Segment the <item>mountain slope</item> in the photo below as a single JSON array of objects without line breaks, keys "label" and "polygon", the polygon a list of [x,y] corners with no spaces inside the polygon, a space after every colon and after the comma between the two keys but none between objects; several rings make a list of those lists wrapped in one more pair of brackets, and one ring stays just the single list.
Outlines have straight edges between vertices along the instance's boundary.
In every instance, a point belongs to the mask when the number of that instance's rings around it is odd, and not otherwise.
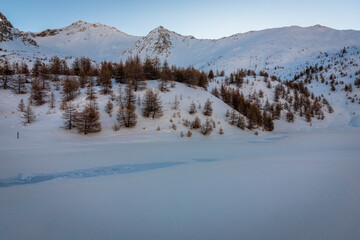
[{"label": "mountain slope", "polygon": [[49,29],[39,33],[27,33],[39,44],[42,51],[65,56],[85,56],[97,61],[109,60],[114,61],[118,61],[118,58],[122,52],[128,48],[131,44],[139,39],[139,37],[129,35],[120,31],[115,28],[97,23],[93,24],[81,21],[78,21],[64,28],[51,30]]},{"label": "mountain slope", "polygon": [[162,60],[166,60],[171,64],[184,66],[192,65],[197,68],[206,70],[211,69],[225,70],[228,74],[233,71],[239,68],[249,68],[257,70],[261,70],[267,68],[273,68],[277,66],[284,67],[297,63],[303,63],[309,58],[313,57],[321,52],[328,51],[336,51],[346,46],[360,46],[360,31],[341,31],[317,25],[316,26],[304,28],[295,26],[271,29],[253,32],[239,34],[215,40],[201,39],[196,39],[192,37],[183,36],[160,27],[152,31],[124,52],[121,58],[125,59],[130,56],[139,55],[144,59],[147,56],[154,57],[158,57]]}]

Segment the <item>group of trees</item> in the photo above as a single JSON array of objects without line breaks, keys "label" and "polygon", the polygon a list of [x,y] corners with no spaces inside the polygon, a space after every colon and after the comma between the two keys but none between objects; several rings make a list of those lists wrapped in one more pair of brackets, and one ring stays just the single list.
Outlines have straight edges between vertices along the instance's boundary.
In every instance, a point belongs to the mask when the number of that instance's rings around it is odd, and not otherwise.
[{"label": "group of trees", "polygon": [[[224,102],[230,106],[236,111],[242,115],[233,115],[230,120],[231,124],[237,125],[240,128],[244,130],[245,126],[249,129],[252,129],[256,127],[263,127],[267,131],[272,131],[274,128],[273,120],[265,111],[261,111],[260,107],[257,104],[253,103],[249,100],[247,100],[239,89],[235,89],[231,87],[227,87],[223,83],[220,88],[218,97],[222,99]],[[246,126],[245,121],[242,116],[246,117],[248,122]]]}]

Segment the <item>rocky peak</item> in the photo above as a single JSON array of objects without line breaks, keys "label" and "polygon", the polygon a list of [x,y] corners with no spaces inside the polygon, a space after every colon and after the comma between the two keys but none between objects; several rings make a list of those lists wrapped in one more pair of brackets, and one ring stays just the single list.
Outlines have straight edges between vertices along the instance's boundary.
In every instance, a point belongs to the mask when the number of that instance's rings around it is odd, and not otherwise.
[{"label": "rocky peak", "polygon": [[24,34],[17,29],[13,27],[13,26],[1,12],[0,13],[0,42],[12,41],[16,39],[20,39],[24,44],[28,44],[36,46],[38,46],[36,42],[25,34]]}]

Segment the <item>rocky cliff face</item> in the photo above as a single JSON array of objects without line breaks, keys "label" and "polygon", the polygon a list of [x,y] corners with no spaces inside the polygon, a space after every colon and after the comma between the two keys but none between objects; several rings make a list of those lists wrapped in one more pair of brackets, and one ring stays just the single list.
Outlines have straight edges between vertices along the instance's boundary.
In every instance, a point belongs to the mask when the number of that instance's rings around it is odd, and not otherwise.
[{"label": "rocky cliff face", "polygon": [[20,39],[25,45],[31,45],[38,46],[38,44],[26,34],[23,33],[17,29],[13,27],[13,26],[1,12],[0,13],[0,42],[12,41],[16,39]]}]

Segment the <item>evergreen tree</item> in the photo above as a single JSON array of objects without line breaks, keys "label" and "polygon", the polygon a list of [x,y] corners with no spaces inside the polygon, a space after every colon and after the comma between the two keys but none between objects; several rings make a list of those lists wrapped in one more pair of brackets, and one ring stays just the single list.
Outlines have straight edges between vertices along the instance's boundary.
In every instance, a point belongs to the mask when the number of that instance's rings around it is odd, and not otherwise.
[{"label": "evergreen tree", "polygon": [[78,82],[76,79],[68,78],[68,77],[64,80],[63,84],[63,88],[62,91],[63,99],[67,101],[73,100],[78,94],[78,86],[79,88]]},{"label": "evergreen tree", "polygon": [[287,113],[286,112],[286,116],[287,122],[293,123],[295,119],[295,116],[293,112],[289,109]]},{"label": "evergreen tree", "polygon": [[213,126],[209,120],[208,118],[205,123],[202,125],[201,129],[201,133],[204,135],[210,135],[213,130]]},{"label": "evergreen tree", "polygon": [[245,130],[246,125],[245,118],[243,116],[239,115],[238,118],[237,123],[237,127],[243,130]]},{"label": "evergreen tree", "polygon": [[34,64],[31,73],[32,71],[32,75],[34,78],[38,78],[40,76],[41,66],[41,61],[38,59],[37,58]]},{"label": "evergreen tree", "polygon": [[201,128],[201,122],[199,118],[198,117],[197,115],[194,120],[191,124],[191,128],[193,129],[197,129]]},{"label": "evergreen tree", "polygon": [[136,96],[133,89],[133,86],[129,84],[126,84],[123,95],[122,103],[125,105],[130,105],[128,104],[135,105],[136,101]]},{"label": "evergreen tree", "polygon": [[219,133],[221,135],[225,134],[224,133],[223,127],[222,129],[220,126]]},{"label": "evergreen tree", "polygon": [[189,112],[191,115],[196,113],[197,112],[195,103],[192,101],[189,108]]},{"label": "evergreen tree", "polygon": [[26,108],[25,105],[24,101],[25,100],[21,99],[18,105],[18,111],[23,112],[24,112]]},{"label": "evergreen tree", "polygon": [[109,99],[107,103],[108,104],[106,104],[104,109],[107,114],[109,114],[110,118],[112,115],[113,108],[113,104]]},{"label": "evergreen tree", "polygon": [[120,61],[120,63],[115,66],[115,79],[116,83],[125,83],[125,73],[124,66],[122,61]]},{"label": "evergreen tree", "polygon": [[12,70],[8,62],[6,60],[4,66],[5,67],[3,67],[1,72],[3,76],[2,78],[3,82],[3,89],[7,89],[8,86],[9,76],[13,74],[13,68]]},{"label": "evergreen tree", "polygon": [[208,76],[208,78],[212,80],[213,78],[214,80],[214,74],[212,69],[210,69]]},{"label": "evergreen tree", "polygon": [[206,72],[201,72],[198,78],[197,85],[201,87],[206,90],[207,90],[208,82],[207,77],[205,73]]},{"label": "evergreen tree", "polygon": [[179,103],[177,95],[175,95],[172,109],[174,110],[178,110],[179,108],[179,107],[180,101]]},{"label": "evergreen tree", "polygon": [[211,116],[213,111],[212,105],[210,99],[208,99],[205,104],[204,106],[203,113],[205,116]]},{"label": "evergreen tree", "polygon": [[239,118],[235,110],[233,109],[230,114],[229,118],[230,120],[230,124],[233,125],[237,124]]},{"label": "evergreen tree", "polygon": [[163,114],[161,102],[159,95],[159,93],[154,93],[152,89],[148,89],[145,94],[143,98],[143,106],[142,113],[144,117],[148,117],[157,118],[161,117]]},{"label": "evergreen tree", "polygon": [[96,90],[94,88],[94,84],[92,79],[90,79],[89,82],[86,93],[87,95],[87,100],[93,101],[94,100],[97,98],[96,94]]},{"label": "evergreen tree", "polygon": [[50,97],[49,103],[49,107],[50,109],[54,109],[56,104],[56,100],[54,92],[51,92]]},{"label": "evergreen tree", "polygon": [[100,73],[99,79],[101,87],[102,87],[102,93],[104,94],[109,94],[112,88],[112,83],[111,79],[112,75],[110,68],[109,70],[109,65],[106,61],[102,63]]},{"label": "evergreen tree", "polygon": [[26,87],[25,83],[26,83],[25,79],[22,75],[18,75],[16,79],[15,79],[13,84],[13,88],[15,92],[15,93],[19,94],[23,94],[26,93]]},{"label": "evergreen tree", "polygon": [[24,118],[24,123],[31,123],[35,121],[36,117],[36,116],[30,105],[31,104],[28,104],[23,113],[22,118]]},{"label": "evergreen tree", "polygon": [[274,127],[274,125],[272,117],[265,112],[267,111],[263,111],[263,126],[266,131],[273,131]]},{"label": "evergreen tree", "polygon": [[135,127],[137,123],[137,115],[135,111],[136,109],[134,105],[130,103],[125,106],[120,106],[117,113],[117,119],[120,125],[120,126],[128,128]]},{"label": "evergreen tree", "polygon": [[79,76],[80,77],[79,82],[80,88],[84,88],[87,83],[88,78],[87,77],[87,73],[86,75],[85,69],[83,66],[80,71]]},{"label": "evergreen tree", "polygon": [[35,79],[32,80],[32,81],[30,98],[33,103],[38,106],[43,104],[46,102],[45,99],[47,95],[46,91],[43,89],[41,85],[39,80]]},{"label": "evergreen tree", "polygon": [[62,117],[65,121],[64,122],[64,128],[71,130],[72,128],[76,126],[77,109],[75,108],[74,104],[72,104],[71,102],[67,104],[64,110]]},{"label": "evergreen tree", "polygon": [[85,134],[97,132],[101,131],[101,124],[99,120],[99,113],[94,107],[92,104],[88,104],[84,107],[83,111],[79,112],[76,117],[76,125],[79,132],[79,133],[83,133]]}]

